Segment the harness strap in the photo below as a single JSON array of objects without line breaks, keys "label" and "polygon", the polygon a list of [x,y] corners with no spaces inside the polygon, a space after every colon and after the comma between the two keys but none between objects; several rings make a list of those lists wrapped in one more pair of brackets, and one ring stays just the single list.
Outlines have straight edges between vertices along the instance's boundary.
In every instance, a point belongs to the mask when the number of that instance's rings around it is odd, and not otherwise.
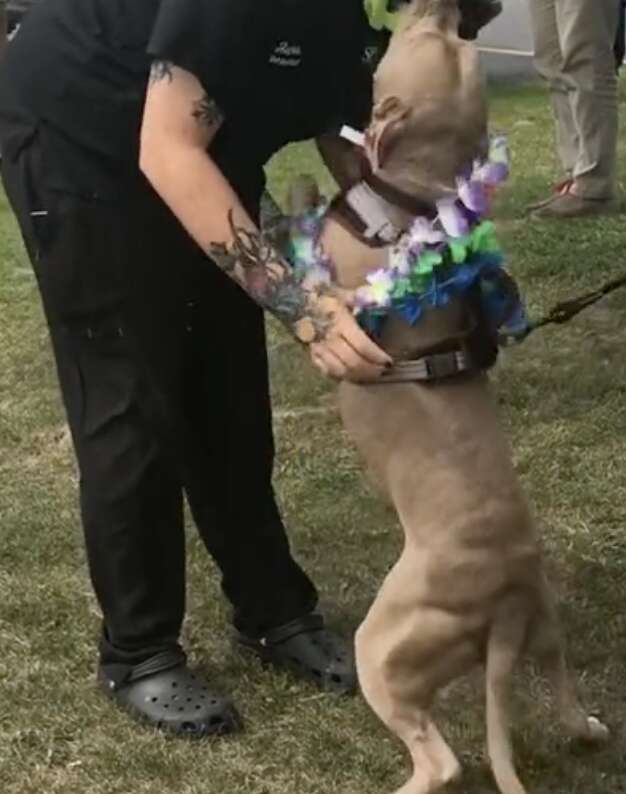
[{"label": "harness strap", "polygon": [[399,362],[393,365],[374,385],[382,385],[391,383],[428,382],[443,380],[480,369],[467,349],[458,349],[452,351],[427,355],[423,356],[416,360]]},{"label": "harness strap", "polygon": [[405,232],[405,228],[397,226],[392,218],[399,208],[413,217],[422,215],[433,218],[436,211],[433,206],[408,196],[392,188],[377,177],[369,174],[345,192],[340,193],[332,202],[329,211],[332,216],[363,243],[372,248],[381,248],[395,244]]},{"label": "harness strap", "polygon": [[388,206],[373,193],[363,182],[359,182],[347,192],[339,194],[331,203],[328,213],[353,236],[369,247],[375,249],[388,247],[399,239],[402,233],[390,220],[388,216]]},{"label": "harness strap", "polygon": [[[419,216],[434,218],[438,212],[435,206],[411,195],[388,183],[373,173],[369,160],[362,151],[360,159],[361,180],[348,189],[339,194],[332,203],[330,209],[337,221],[370,247],[377,248],[396,243],[407,229],[398,227],[391,218],[398,209],[403,210],[412,218]],[[340,132],[340,136],[362,150],[365,145],[366,134],[344,124]]]},{"label": "harness strap", "polygon": [[368,185],[381,201],[385,201],[390,206],[402,209],[412,217],[423,216],[433,219],[437,213],[437,209],[435,205],[413,196],[392,185],[373,173],[369,161],[365,160],[362,163],[362,180]]}]

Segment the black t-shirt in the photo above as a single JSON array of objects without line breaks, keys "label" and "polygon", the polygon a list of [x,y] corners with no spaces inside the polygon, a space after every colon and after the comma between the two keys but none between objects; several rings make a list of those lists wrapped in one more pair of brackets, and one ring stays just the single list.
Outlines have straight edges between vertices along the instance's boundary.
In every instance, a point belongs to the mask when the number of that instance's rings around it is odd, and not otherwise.
[{"label": "black t-shirt", "polygon": [[[0,135],[6,148],[7,117],[19,115],[32,120],[34,127],[43,123],[57,141],[51,167],[58,186],[70,189],[85,186],[104,191],[114,193],[122,174],[136,174],[141,119],[149,69],[153,59],[167,60],[193,73],[225,114],[225,122],[210,150],[247,205],[255,203],[263,187],[262,165],[284,144],[318,135],[338,123],[362,124],[368,114],[371,80],[364,57],[369,35],[362,0],[47,0],[36,5],[8,49],[0,86]],[[107,182],[84,164],[93,155],[107,162],[108,173],[118,177]]]}]

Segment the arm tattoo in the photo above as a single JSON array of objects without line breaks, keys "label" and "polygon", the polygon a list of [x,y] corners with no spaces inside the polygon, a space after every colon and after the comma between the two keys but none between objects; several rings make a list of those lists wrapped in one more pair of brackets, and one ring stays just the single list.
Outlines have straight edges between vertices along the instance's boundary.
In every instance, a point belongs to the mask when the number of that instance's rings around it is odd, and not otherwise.
[{"label": "arm tattoo", "polygon": [[289,243],[290,231],[291,226],[290,222],[290,218],[285,215],[271,194],[266,190],[262,195],[260,203],[260,226],[264,238],[270,242],[278,251],[285,251]]},{"label": "arm tattoo", "polygon": [[260,233],[236,226],[231,211],[229,218],[233,240],[231,244],[212,244],[207,252],[216,264],[242,287],[254,301],[280,319],[296,337],[300,341],[306,344],[319,341],[325,338],[333,320],[334,300],[326,296],[319,290],[312,292],[306,291],[292,273],[290,267]]},{"label": "arm tattoo", "polygon": [[193,103],[191,116],[202,126],[211,128],[220,124],[223,120],[223,115],[215,100],[204,94],[201,98]]},{"label": "arm tattoo", "polygon": [[[288,221],[281,208],[268,190],[265,190],[261,197],[260,207],[261,217],[266,220],[268,226],[272,226],[276,224]],[[262,224],[262,229],[265,230],[265,223]]]},{"label": "arm tattoo", "polygon": [[165,80],[169,83],[171,83],[173,79],[173,63],[166,61],[154,61],[152,64],[150,74],[150,83],[156,83]]}]

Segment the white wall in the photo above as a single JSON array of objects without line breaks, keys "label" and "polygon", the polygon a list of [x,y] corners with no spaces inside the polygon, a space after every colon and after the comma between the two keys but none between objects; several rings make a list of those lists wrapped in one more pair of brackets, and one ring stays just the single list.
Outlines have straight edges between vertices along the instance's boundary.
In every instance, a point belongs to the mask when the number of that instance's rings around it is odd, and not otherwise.
[{"label": "white wall", "polygon": [[482,31],[479,41],[485,66],[490,76],[504,78],[509,77],[527,77],[533,75],[532,58],[533,46],[528,7],[528,0],[503,0],[503,13]]}]

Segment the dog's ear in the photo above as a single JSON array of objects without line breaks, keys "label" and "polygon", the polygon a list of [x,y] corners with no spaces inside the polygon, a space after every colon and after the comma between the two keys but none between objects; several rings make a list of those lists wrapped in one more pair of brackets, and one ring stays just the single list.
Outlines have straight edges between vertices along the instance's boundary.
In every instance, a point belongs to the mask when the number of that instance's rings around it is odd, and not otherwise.
[{"label": "dog's ear", "polygon": [[409,111],[408,107],[397,96],[388,96],[376,104],[373,110],[371,123],[366,132],[366,151],[373,171],[376,172],[383,168],[385,160],[388,156],[396,140],[403,130]]}]

